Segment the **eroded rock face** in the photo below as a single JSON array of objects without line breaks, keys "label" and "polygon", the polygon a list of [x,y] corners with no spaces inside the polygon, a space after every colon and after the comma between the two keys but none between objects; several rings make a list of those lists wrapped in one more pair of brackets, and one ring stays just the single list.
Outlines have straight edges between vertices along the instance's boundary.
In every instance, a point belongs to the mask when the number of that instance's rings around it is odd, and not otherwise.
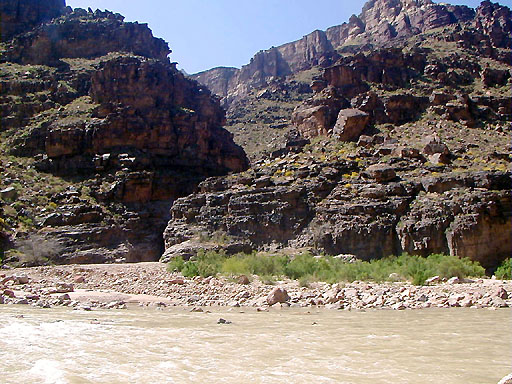
[{"label": "eroded rock face", "polygon": [[[37,170],[58,176],[70,184],[64,191],[48,197],[54,207],[54,211],[42,210],[36,218],[38,234],[59,249],[51,260],[56,263],[93,263],[123,261],[133,262],[157,260],[163,252],[162,233],[170,217],[169,209],[175,199],[193,192],[199,183],[207,177],[242,171],[248,167],[248,161],[242,148],[234,144],[231,134],[223,128],[225,113],[218,101],[206,88],[184,76],[167,58],[169,50],[164,40],[155,39],[146,24],[124,23],[122,16],[109,12],[76,10],[15,37],[7,55],[1,57],[11,72],[24,71],[22,76],[9,75],[2,78],[2,95],[22,99],[26,102],[2,104],[3,129],[13,129],[12,152],[19,156],[38,158],[35,163]],[[28,94],[38,94],[31,99]]]},{"label": "eroded rock face", "polygon": [[90,58],[103,56],[111,52],[125,52],[167,61],[167,56],[170,52],[167,43],[161,39],[154,38],[147,24],[131,23],[124,22],[124,17],[107,11],[91,13],[77,8],[75,11],[64,16],[54,22],[45,24],[17,37],[16,42],[3,55],[8,61],[26,64],[61,65],[59,60],[63,58]]},{"label": "eroded rock face", "polygon": [[[257,53],[250,63],[237,70],[229,71],[229,76],[223,76],[222,87],[215,86],[219,81],[219,71],[226,74],[223,69],[217,68],[197,74],[193,78],[210,87],[218,95],[224,98],[227,104],[246,95],[250,88],[264,85],[269,77],[284,76],[318,65],[325,67],[333,64],[339,57],[336,48],[346,45],[378,44],[416,35],[430,30],[455,23],[467,22],[475,19],[475,11],[465,6],[454,6],[434,3],[429,0],[416,1],[400,0],[372,0],[367,2],[359,16],[353,15],[347,23],[329,28],[326,32],[317,30],[297,41]],[[496,14],[504,20],[502,10],[494,10],[492,6],[488,6],[478,14]],[[387,78],[398,80],[392,70],[388,70]],[[480,23],[489,29],[493,28],[485,15],[486,22]],[[495,32],[496,40],[503,36],[503,32]]]},{"label": "eroded rock face", "polygon": [[404,0],[396,0],[392,1],[384,0],[371,0],[366,3],[359,18],[365,25],[364,36],[377,41],[386,41],[398,37],[406,37],[460,21],[464,21],[472,19],[476,13],[473,10],[465,6],[455,6],[436,4],[429,0],[418,0],[414,1]]},{"label": "eroded rock face", "polygon": [[28,1],[12,0],[4,0],[0,5],[0,37],[1,41],[5,41],[9,40],[16,35],[27,31],[41,23],[52,19],[59,16],[65,12],[65,0],[32,0]]},{"label": "eroded rock face", "polygon": [[476,11],[475,24],[476,28],[488,37],[493,47],[500,48],[510,48],[512,41],[512,14],[510,8],[486,0],[482,2]]},{"label": "eroded rock face", "polygon": [[[219,231],[225,234],[222,243],[214,242],[215,247],[231,252],[275,249],[290,247],[298,248],[309,247],[334,255],[351,254],[360,259],[368,260],[402,252],[424,255],[435,253],[445,253],[478,261],[488,268],[496,267],[508,255],[512,240],[504,235],[512,229],[509,173],[493,172],[469,173],[455,178],[447,176],[409,180],[400,178],[391,165],[381,164],[359,170],[355,162],[311,162],[306,165],[298,165],[284,159],[270,165],[258,166],[236,178],[209,179],[202,184],[199,193],[177,200],[172,209],[172,218],[165,232],[166,258],[178,255],[179,245],[191,241],[201,248],[199,233],[212,234]],[[263,176],[278,171],[286,168],[295,178]],[[402,160],[409,163],[420,161],[415,156]],[[490,237],[494,231],[497,235],[497,242]],[[354,172],[361,171],[361,176],[353,178]],[[213,246],[209,241],[204,246]]]}]

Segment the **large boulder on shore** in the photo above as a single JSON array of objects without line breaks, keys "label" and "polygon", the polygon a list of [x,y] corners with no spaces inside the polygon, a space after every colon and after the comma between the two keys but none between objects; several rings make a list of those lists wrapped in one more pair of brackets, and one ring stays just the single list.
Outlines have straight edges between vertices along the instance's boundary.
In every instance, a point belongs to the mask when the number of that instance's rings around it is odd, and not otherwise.
[{"label": "large boulder on shore", "polygon": [[286,290],[286,289],[279,287],[273,289],[267,297],[267,304],[271,306],[277,303],[284,303],[290,300],[290,298]]}]

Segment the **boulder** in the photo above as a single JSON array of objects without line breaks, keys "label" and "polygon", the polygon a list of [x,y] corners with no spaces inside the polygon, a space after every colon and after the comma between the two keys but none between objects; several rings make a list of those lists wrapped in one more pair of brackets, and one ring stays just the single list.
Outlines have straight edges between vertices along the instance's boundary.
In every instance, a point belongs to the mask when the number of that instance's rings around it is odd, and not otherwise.
[{"label": "boulder", "polygon": [[512,384],[512,373],[508,375],[501,379],[498,384]]},{"label": "boulder", "polygon": [[432,95],[429,97],[429,101],[431,105],[444,105],[450,101],[454,100],[456,98],[453,95],[437,91],[434,91]]},{"label": "boulder", "polygon": [[266,300],[268,305],[271,306],[277,303],[284,303],[290,300],[290,298],[285,288],[277,287],[271,291]]},{"label": "boulder", "polygon": [[369,124],[370,118],[368,114],[358,109],[344,109],[339,112],[337,120],[335,125],[333,129],[333,134],[337,136],[340,141],[350,141],[355,139],[360,136],[360,135]]},{"label": "boulder", "polygon": [[375,164],[370,166],[365,170],[365,174],[369,177],[380,183],[384,183],[392,180],[396,178],[396,173],[394,169],[390,166],[386,164]]},{"label": "boulder", "polygon": [[448,147],[440,140],[439,136],[435,135],[430,135],[432,136],[427,136],[424,140],[424,147],[422,151],[425,155],[442,154],[448,156],[450,155],[450,151]]},{"label": "boulder", "polygon": [[498,297],[504,300],[507,300],[509,297],[508,293],[503,287],[499,287],[493,294],[494,297]]},{"label": "boulder", "polygon": [[429,156],[428,155],[428,159],[431,164],[437,165],[444,164],[448,164],[450,163],[450,159],[449,156],[443,153],[435,153]]},{"label": "boulder", "polygon": [[14,282],[15,284],[24,285],[29,283],[30,281],[29,277],[26,275],[15,275],[14,278]]},{"label": "boulder", "polygon": [[238,284],[245,285],[251,284],[249,278],[245,275],[240,275],[237,280]]},{"label": "boulder", "polygon": [[18,194],[17,190],[13,187],[7,187],[7,188],[0,190],[0,198],[3,200],[14,200],[17,198]]},{"label": "boulder", "polygon": [[482,71],[481,76],[482,81],[485,86],[489,87],[498,86],[502,86],[506,85],[511,76],[510,70],[493,69],[488,67]]},{"label": "boulder", "polygon": [[73,292],[74,290],[74,285],[70,283],[60,282],[56,284],[56,288],[55,292],[58,293],[64,293]]}]

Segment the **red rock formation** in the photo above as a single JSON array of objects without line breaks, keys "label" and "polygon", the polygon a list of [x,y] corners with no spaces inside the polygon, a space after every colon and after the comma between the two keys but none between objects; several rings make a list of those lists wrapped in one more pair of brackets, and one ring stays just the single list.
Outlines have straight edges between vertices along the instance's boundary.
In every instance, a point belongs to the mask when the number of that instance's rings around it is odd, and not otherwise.
[{"label": "red rock formation", "polygon": [[500,48],[510,48],[512,41],[512,14],[510,8],[488,1],[482,1],[481,5],[476,9],[475,25],[478,31],[482,32],[483,36],[488,36],[493,47]]},{"label": "red rock formation", "polygon": [[5,41],[9,40],[16,35],[27,31],[41,23],[52,19],[59,16],[65,12],[65,0],[3,0],[0,4],[0,40]]},{"label": "red rock formation", "polygon": [[132,23],[125,23],[122,15],[98,11],[92,13],[78,8],[75,11],[65,16],[58,22],[45,24],[25,34],[18,36],[16,43],[11,46],[4,55],[4,60],[29,64],[57,65],[60,58],[90,58],[102,56],[112,52],[126,52],[167,61],[167,56],[170,52],[167,43],[161,39],[154,38],[151,31],[146,24]]},{"label": "red rock formation", "polygon": [[[318,65],[325,67],[331,65],[339,56],[335,49],[350,44],[362,45],[370,43],[384,43],[405,37],[409,37],[436,28],[459,22],[471,21],[475,16],[475,11],[465,6],[456,6],[436,4],[429,0],[370,0],[365,5],[360,16],[353,15],[347,23],[330,28],[325,32],[317,30],[299,40],[266,50],[258,52],[250,62],[239,70],[221,71],[217,68],[194,75],[195,79],[208,86],[218,95],[224,98],[227,104],[246,95],[250,88],[264,85],[268,77],[283,76]],[[502,11],[495,11],[501,15]],[[223,86],[216,86],[217,82]]]},{"label": "red rock formation", "polygon": [[[52,261],[59,263],[78,263],[158,260],[163,249],[162,233],[169,218],[169,209],[175,199],[190,193],[207,177],[245,170],[249,164],[243,149],[235,144],[230,133],[223,128],[225,113],[218,100],[205,88],[182,74],[168,61],[169,48],[163,40],[154,38],[146,24],[125,23],[122,16],[106,11],[89,12],[78,9],[15,37],[6,55],[1,55],[6,67],[38,69],[20,76],[2,77],[2,96],[23,97],[24,103],[2,104],[2,128],[25,133],[14,140],[12,152],[22,156],[37,156],[36,169],[62,177],[62,184],[69,184],[65,192],[47,197],[59,208],[54,212],[42,211],[37,213],[38,228],[61,249],[58,256],[52,256]],[[78,190],[87,190],[87,199]],[[80,63],[77,69],[68,62]],[[25,68],[9,61],[24,63]],[[60,60],[78,57],[78,61]],[[11,99],[6,97],[1,102],[6,103]],[[44,64],[37,67],[29,64]]]}]

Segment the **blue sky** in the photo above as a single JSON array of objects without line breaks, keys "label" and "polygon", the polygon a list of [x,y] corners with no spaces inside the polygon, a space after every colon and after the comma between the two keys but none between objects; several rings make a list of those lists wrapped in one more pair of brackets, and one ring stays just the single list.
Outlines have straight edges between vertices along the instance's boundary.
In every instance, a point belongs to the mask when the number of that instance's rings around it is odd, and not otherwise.
[{"label": "blue sky", "polygon": [[[144,1],[126,0],[66,0],[67,4],[72,7],[107,9],[124,15],[127,21],[136,21],[148,23],[155,36],[165,39],[173,51],[170,60],[179,62],[179,67],[191,74],[218,66],[230,66],[239,67],[249,62],[250,58],[258,51],[299,39],[316,29],[324,30],[331,26],[338,25],[346,21],[353,14],[359,14],[366,1],[362,0],[225,0],[148,0]],[[467,0],[453,1],[446,2],[477,7],[481,1]],[[501,4],[512,7],[512,0],[499,0]]]}]

